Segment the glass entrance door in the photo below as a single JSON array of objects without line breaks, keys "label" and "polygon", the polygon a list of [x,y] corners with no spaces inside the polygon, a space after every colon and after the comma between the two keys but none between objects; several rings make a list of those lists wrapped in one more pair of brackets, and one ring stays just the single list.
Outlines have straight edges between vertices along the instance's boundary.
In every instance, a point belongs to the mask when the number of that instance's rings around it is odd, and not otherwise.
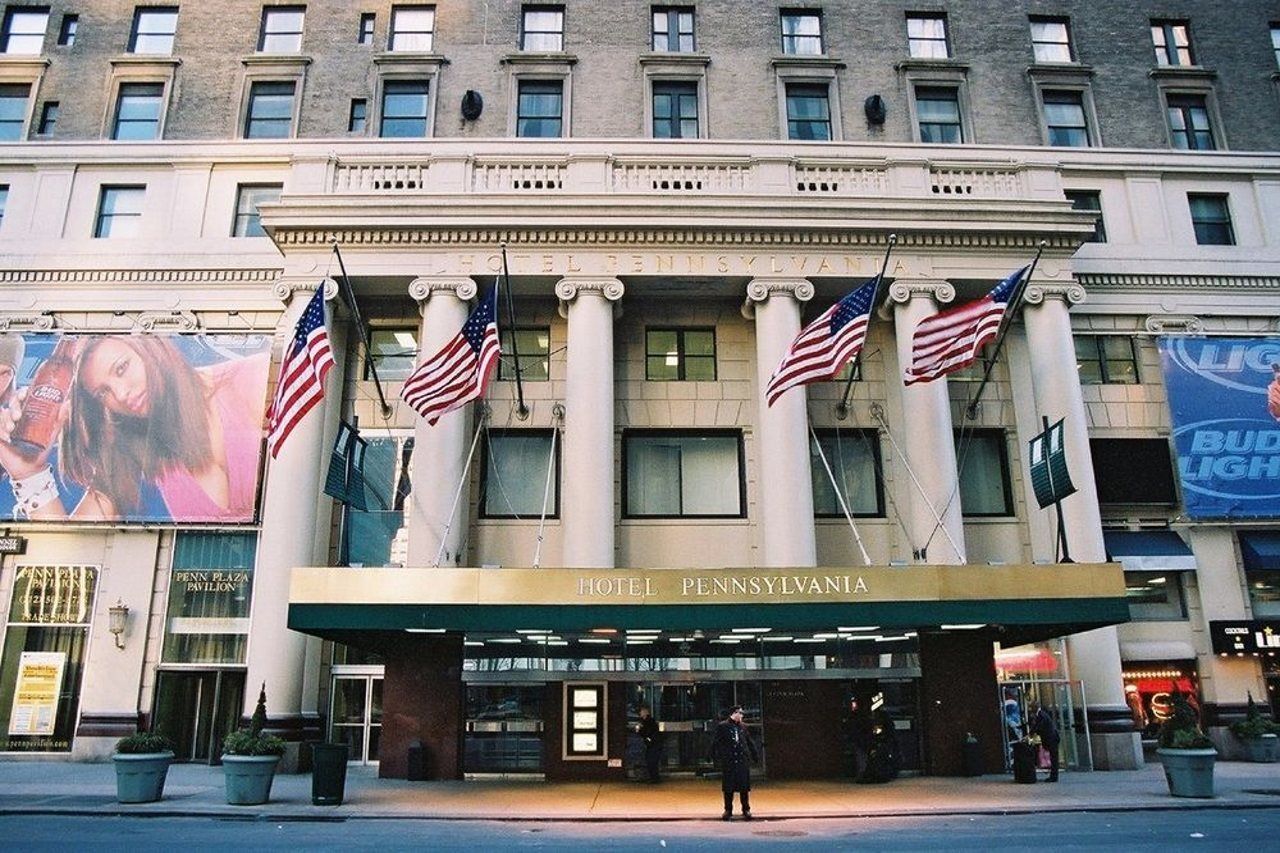
[{"label": "glass entrance door", "polygon": [[329,741],[333,743],[343,743],[348,746],[350,762],[362,764],[377,763],[382,717],[382,697],[383,679],[381,675],[360,674],[356,675],[334,675],[331,694],[330,734]]},{"label": "glass entrance door", "polygon": [[466,688],[466,716],[464,746],[464,773],[509,774],[539,773],[543,771],[543,703],[546,690],[544,684],[518,684],[496,685],[469,684]]},{"label": "glass entrance door", "polygon": [[662,772],[672,774],[703,774],[719,771],[711,747],[716,727],[726,711],[735,704],[743,705],[745,722],[757,744],[761,744],[761,692],[759,682],[704,681],[692,683],[643,683],[633,685],[628,704],[628,740],[629,772],[643,774],[643,748],[635,732],[639,719],[639,707],[648,706],[658,723],[662,739]]},{"label": "glass entrance door", "polygon": [[243,707],[245,675],[243,671],[216,670],[212,671],[161,670],[158,675],[153,729],[165,735],[174,743],[175,759],[181,761],[202,761],[219,764],[222,741],[226,734],[238,727]]}]

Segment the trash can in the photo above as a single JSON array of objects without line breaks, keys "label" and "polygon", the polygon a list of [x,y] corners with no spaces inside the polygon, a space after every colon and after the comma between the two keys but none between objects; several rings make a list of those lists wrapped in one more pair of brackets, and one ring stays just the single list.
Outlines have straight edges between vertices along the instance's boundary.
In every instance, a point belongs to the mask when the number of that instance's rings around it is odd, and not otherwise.
[{"label": "trash can", "polygon": [[344,799],[346,774],[349,752],[347,744],[318,743],[312,745],[313,780],[312,787],[312,801],[314,805],[341,805]]},{"label": "trash can", "polygon": [[970,736],[962,746],[962,769],[965,776],[971,777],[982,776],[985,764],[981,744],[976,738]]},{"label": "trash can", "polygon": [[1014,781],[1018,783],[1031,784],[1036,782],[1036,769],[1037,747],[1022,741],[1016,741],[1012,747]]},{"label": "trash can", "polygon": [[426,756],[425,749],[420,741],[415,741],[408,747],[406,767],[406,781],[423,781],[427,779]]}]

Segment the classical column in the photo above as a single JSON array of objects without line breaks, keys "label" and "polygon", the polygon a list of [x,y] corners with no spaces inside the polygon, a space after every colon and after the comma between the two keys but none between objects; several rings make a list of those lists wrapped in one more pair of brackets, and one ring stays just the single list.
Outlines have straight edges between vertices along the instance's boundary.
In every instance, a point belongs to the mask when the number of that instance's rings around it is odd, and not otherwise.
[{"label": "classical column", "polygon": [[614,308],[625,292],[621,281],[611,278],[569,278],[560,279],[555,289],[562,315],[567,318],[566,386],[562,492],[563,566],[570,567],[609,568],[615,565],[614,353],[613,336]]},{"label": "classical column", "polygon": [[[964,564],[966,560],[950,400],[945,379],[901,386],[902,422],[894,436],[912,471],[904,474],[910,482],[906,528],[910,533],[912,550],[928,547],[915,561],[933,564]],[[943,280],[897,280],[888,291],[894,306],[896,346],[899,363],[903,368],[911,364],[912,338],[919,322],[937,312],[939,303],[951,302],[955,295],[954,286]]]},{"label": "classical column", "polygon": [[[464,484],[455,509],[455,496],[467,471],[466,464],[472,441],[471,405],[467,405],[442,416],[433,427],[415,414],[415,436],[411,467],[412,498],[407,528],[407,565],[414,567],[432,566],[438,558],[441,566],[462,566],[469,521],[469,491]],[[409,293],[419,304],[422,317],[419,338],[419,363],[431,357],[460,332],[469,314],[468,300],[476,296],[477,286],[471,278],[463,276],[417,278],[409,285]]]},{"label": "classical column", "polygon": [[[1061,503],[1071,557],[1077,562],[1105,562],[1106,553],[1089,442],[1087,417],[1080,385],[1068,307],[1083,301],[1086,293],[1080,284],[1035,281],[1026,288],[1024,317],[1037,414],[1052,423],[1064,418],[1064,448],[1076,492]],[[1068,649],[1072,677],[1084,681],[1095,768],[1100,769],[1132,769],[1143,765],[1140,737],[1134,730],[1131,713],[1125,701],[1118,636],[1114,626],[1069,636]]]},{"label": "classical column", "polygon": [[[318,513],[326,451],[324,444],[325,423],[340,404],[342,369],[345,357],[335,337],[331,336],[336,364],[325,382],[325,397],[295,427],[273,460],[268,455],[262,503],[262,525],[255,567],[244,703],[246,717],[254,711],[261,686],[266,683],[268,726],[292,743],[284,766],[297,767],[296,742],[319,737],[315,715],[303,713],[303,690],[307,637],[287,628],[290,577],[292,568],[313,565],[316,539],[320,532]],[[282,358],[300,316],[317,287],[315,278],[301,280],[283,279],[275,285],[276,295],[288,304],[276,327],[277,358]],[[333,299],[338,289],[332,280],[323,281],[327,299]]]},{"label": "classical column", "polygon": [[816,553],[806,390],[802,387],[787,391],[770,408],[764,395],[771,376],[801,328],[800,305],[814,297],[814,287],[807,279],[759,278],[749,282],[744,313],[754,317],[756,328],[757,396],[757,421],[756,454],[759,460],[759,493],[762,546],[760,565],[768,567],[813,567],[816,563]]}]

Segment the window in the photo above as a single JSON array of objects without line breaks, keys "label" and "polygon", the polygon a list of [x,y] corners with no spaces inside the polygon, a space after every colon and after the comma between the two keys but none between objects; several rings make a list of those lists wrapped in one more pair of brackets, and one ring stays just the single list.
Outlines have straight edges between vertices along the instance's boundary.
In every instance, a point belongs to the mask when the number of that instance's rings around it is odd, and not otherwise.
[{"label": "window", "polygon": [[435,7],[431,6],[404,6],[392,8],[389,47],[390,51],[431,52],[433,45]]},{"label": "window", "polygon": [[563,51],[564,43],[564,6],[523,6],[522,12],[519,48],[526,51],[553,52]]},{"label": "window", "polygon": [[652,50],[664,52],[691,52],[695,50],[694,31],[694,7],[672,6],[655,6],[652,12],[653,17]]},{"label": "window", "polygon": [[1183,602],[1181,573],[1176,571],[1164,572],[1140,571],[1125,571],[1124,576],[1126,602],[1129,606],[1131,618],[1135,621],[1178,621],[1187,617]]},{"label": "window", "polygon": [[1086,118],[1083,93],[1078,90],[1044,90],[1042,94],[1043,108],[1049,145],[1064,147],[1087,147],[1091,144],[1088,123]]},{"label": "window", "polygon": [[822,38],[821,13],[817,11],[783,10],[780,13],[782,40],[782,53],[788,55],[822,55],[824,51]]},{"label": "window", "polygon": [[537,517],[542,514],[545,496],[548,517],[558,517],[558,459],[552,461],[548,493],[547,472],[552,450],[552,431],[537,429],[489,429],[487,433],[480,501],[481,516],[488,518],[517,518],[525,516]]},{"label": "window", "polygon": [[367,118],[367,99],[359,98],[361,99],[352,99],[350,107],[348,126],[348,132],[364,132],[366,128]]},{"label": "window", "polygon": [[69,47],[74,45],[75,40],[78,28],[78,14],[64,14],[61,22],[57,44],[61,46]]},{"label": "window", "polygon": [[159,138],[159,133],[164,87],[164,83],[121,83],[119,90],[111,138],[117,140],[153,140]]},{"label": "window", "polygon": [[362,13],[359,18],[358,33],[357,43],[360,45],[372,45],[374,40],[374,34],[376,19],[376,13]]},{"label": "window", "polygon": [[788,138],[798,140],[832,140],[831,113],[829,99],[829,88],[826,84],[816,83],[788,83],[786,87],[786,103],[788,130]]},{"label": "window", "polygon": [[1154,505],[1173,506],[1176,502],[1172,460],[1168,441],[1162,438],[1148,439],[1108,439],[1094,438],[1089,441],[1100,505]]},{"label": "window", "polygon": [[37,133],[43,136],[52,136],[55,130],[59,110],[59,102],[55,101],[46,101],[42,107]]},{"label": "window", "polygon": [[1037,63],[1068,63],[1074,61],[1068,20],[1064,18],[1032,18],[1030,24],[1034,58]]},{"label": "window", "polygon": [[[524,327],[514,329],[516,351],[519,355],[521,379],[525,381],[549,381],[549,343],[550,333],[548,327]],[[500,329],[501,349],[497,378],[501,380],[513,380],[515,376],[515,364],[512,355],[512,330],[507,328]]]},{"label": "window", "polygon": [[516,136],[521,137],[536,137],[553,138],[562,136],[563,80],[520,80],[518,84],[518,94]]},{"label": "window", "polygon": [[3,223],[4,216],[7,205],[7,201],[9,192],[9,186],[6,184],[0,184],[0,224]]},{"label": "window", "polygon": [[197,664],[243,664],[246,660],[248,626],[252,596],[256,537],[254,532],[223,533],[179,531],[175,540],[162,659],[166,663]]},{"label": "window", "polygon": [[1007,516],[1013,514],[1012,494],[1009,479],[1009,467],[1005,435],[1002,430],[958,430],[955,435],[957,460],[959,468],[959,488],[962,516]]},{"label": "window", "polygon": [[263,9],[258,51],[264,53],[298,53],[301,49],[302,36],[305,13],[305,6],[268,6]]},{"label": "window", "polygon": [[245,138],[287,138],[291,135],[296,84],[292,81],[258,81],[251,84],[247,107],[244,134]]},{"label": "window", "polygon": [[1272,23],[1270,27],[1271,42],[1275,59],[1278,67],[1280,64],[1280,23]]},{"label": "window", "polygon": [[1137,384],[1139,380],[1137,361],[1132,338],[1125,335],[1080,335],[1075,337],[1074,343],[1080,382],[1084,385],[1109,384]]},{"label": "window", "polygon": [[95,223],[94,238],[127,238],[137,236],[139,230],[145,186],[102,186],[100,194],[99,207]]},{"label": "window", "polygon": [[1197,244],[1204,245],[1234,245],[1235,241],[1227,196],[1218,194],[1188,194],[1188,201]]},{"label": "window", "polygon": [[383,85],[379,134],[383,137],[424,137],[427,133],[429,83],[424,80],[386,80]]},{"label": "window", "polygon": [[0,31],[0,53],[15,55],[38,55],[42,53],[49,12],[48,8],[26,7],[10,7],[5,15],[3,27]]},{"label": "window", "polygon": [[1189,35],[1189,26],[1187,21],[1152,20],[1151,30],[1157,66],[1188,66],[1194,64]]},{"label": "window", "polygon": [[654,82],[652,88],[653,110],[653,138],[699,138],[698,117],[698,94],[696,82],[679,81],[677,82]]},{"label": "window", "polygon": [[1087,211],[1096,213],[1094,234],[1085,242],[1106,242],[1106,230],[1101,208],[1100,191],[1094,190],[1065,190],[1064,194],[1074,210]]},{"label": "window", "polygon": [[129,44],[129,52],[137,54],[164,55],[172,54],[176,32],[178,9],[174,7],[139,7],[135,11],[132,31]]},{"label": "window", "polygon": [[713,329],[646,329],[646,379],[650,381],[714,381],[716,377],[715,333]]},{"label": "window", "polygon": [[935,59],[946,59],[950,57],[950,49],[945,16],[933,14],[907,14],[907,29],[909,53],[912,58]]},{"label": "window", "polygon": [[279,202],[283,185],[240,185],[237,190],[236,208],[232,232],[232,237],[258,237],[267,235],[261,226],[259,210],[260,204]]},{"label": "window", "polygon": [[958,93],[957,88],[920,86],[915,89],[915,99],[920,141],[926,143],[939,143],[956,144],[964,142]]},{"label": "window", "polygon": [[1167,99],[1167,109],[1173,147],[1177,149],[1196,150],[1212,150],[1216,148],[1205,97],[1201,95],[1187,94],[1168,94]]},{"label": "window", "polygon": [[30,87],[23,84],[0,84],[0,140],[9,141],[22,139],[26,120]]},{"label": "window", "polygon": [[741,433],[737,431],[717,431],[631,430],[623,433],[624,517],[743,517],[743,494]]},{"label": "window", "polygon": [[393,381],[405,380],[413,371],[418,353],[418,330],[413,327],[380,327],[369,329],[369,351],[366,361],[364,379],[372,379],[374,368],[380,380]]},{"label": "window", "polygon": [[[812,484],[815,517],[843,517],[844,513],[823,463],[824,456],[851,514],[860,517],[884,516],[884,497],[878,473],[880,464],[878,435],[875,429],[857,429],[853,430],[818,430],[816,443],[810,442]],[[822,454],[817,453],[820,444]]]}]

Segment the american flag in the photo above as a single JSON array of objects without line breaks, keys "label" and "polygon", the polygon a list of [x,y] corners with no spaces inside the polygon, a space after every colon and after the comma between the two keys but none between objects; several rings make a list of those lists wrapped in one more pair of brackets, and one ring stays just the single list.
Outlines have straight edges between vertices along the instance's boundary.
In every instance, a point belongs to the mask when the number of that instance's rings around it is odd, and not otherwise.
[{"label": "american flag", "polygon": [[771,406],[784,392],[793,387],[835,378],[845,364],[859,352],[865,341],[869,317],[880,281],[877,276],[845,296],[802,330],[792,343],[768,384],[766,391],[767,406]]},{"label": "american flag", "polygon": [[443,415],[482,395],[500,354],[496,312],[497,288],[496,283],[468,318],[458,335],[433,356],[422,363],[405,382],[400,396],[433,426]]},{"label": "american flag", "polygon": [[268,426],[268,447],[273,459],[277,456],[280,448],[296,425],[324,396],[323,383],[328,372],[335,364],[325,322],[324,285],[320,284],[299,319],[283,360],[275,396],[267,412]]},{"label": "american flag", "polygon": [[1010,300],[1027,268],[1023,267],[1010,275],[984,297],[936,314],[920,322],[913,335],[912,364],[904,370],[904,384],[930,381],[960,369],[972,363],[983,346],[996,337]]}]

